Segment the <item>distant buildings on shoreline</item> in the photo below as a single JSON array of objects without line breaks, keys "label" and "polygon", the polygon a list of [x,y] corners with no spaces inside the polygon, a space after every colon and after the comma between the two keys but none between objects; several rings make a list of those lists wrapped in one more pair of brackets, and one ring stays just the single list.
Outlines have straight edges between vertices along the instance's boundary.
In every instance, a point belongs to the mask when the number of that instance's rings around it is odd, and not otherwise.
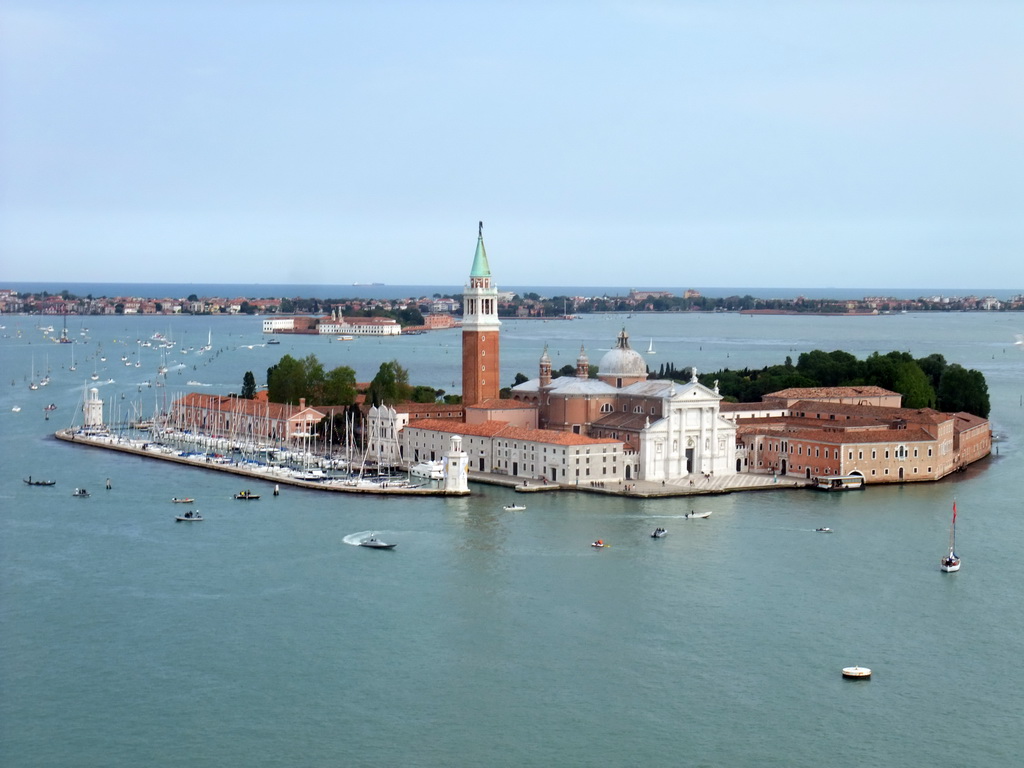
[{"label": "distant buildings on shoreline", "polygon": [[[990,296],[922,296],[914,300],[872,295],[858,299],[758,298],[749,295],[711,298],[691,289],[679,295],[657,290],[632,290],[624,296],[566,296],[544,297],[531,293],[498,292],[497,311],[499,317],[512,319],[551,318],[571,319],[578,314],[621,312],[735,311],[752,313],[837,314],[869,314],[926,311],[1024,311],[1024,293],[1003,300]],[[400,299],[333,299],[226,297],[135,297],[79,297],[65,291],[60,294],[29,294],[0,288],[0,314],[79,315],[333,315],[349,318],[371,313],[397,313],[413,308],[434,319],[427,327],[451,327],[442,318],[462,315],[462,296],[411,297]]]}]

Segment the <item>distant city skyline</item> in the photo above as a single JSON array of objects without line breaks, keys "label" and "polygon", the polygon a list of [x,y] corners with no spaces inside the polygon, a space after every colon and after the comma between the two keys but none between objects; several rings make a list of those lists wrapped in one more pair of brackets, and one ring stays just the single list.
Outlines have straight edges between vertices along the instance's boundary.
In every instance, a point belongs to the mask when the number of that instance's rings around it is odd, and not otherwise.
[{"label": "distant city skyline", "polygon": [[768,296],[775,291],[866,285],[868,292],[943,285],[963,296],[1000,286],[1024,291],[1024,110],[1015,85],[1024,79],[1024,5],[1011,2],[886,3],[734,2],[377,3],[269,0],[261,3],[10,0],[0,7],[0,288],[25,282],[351,285],[357,283],[463,285],[480,219],[497,286],[620,285],[640,288],[736,286]]}]

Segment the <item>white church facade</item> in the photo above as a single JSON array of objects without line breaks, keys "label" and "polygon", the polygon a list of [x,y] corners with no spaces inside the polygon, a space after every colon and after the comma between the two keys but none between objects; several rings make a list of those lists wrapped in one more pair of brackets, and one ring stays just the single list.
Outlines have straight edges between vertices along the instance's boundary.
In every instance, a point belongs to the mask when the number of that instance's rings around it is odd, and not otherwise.
[{"label": "white church facade", "polygon": [[724,475],[737,472],[736,424],[720,414],[721,395],[698,382],[695,371],[690,381],[682,384],[667,380],[648,380],[646,360],[630,347],[627,332],[623,329],[614,348],[602,356],[596,378],[589,378],[589,363],[585,351],[581,349],[574,376],[551,377],[551,364],[546,348],[540,359],[539,377],[512,387],[512,399],[535,404],[538,409],[538,422],[544,429],[575,433],[591,437],[621,440],[632,458],[625,468],[624,479],[685,484],[695,475]]}]

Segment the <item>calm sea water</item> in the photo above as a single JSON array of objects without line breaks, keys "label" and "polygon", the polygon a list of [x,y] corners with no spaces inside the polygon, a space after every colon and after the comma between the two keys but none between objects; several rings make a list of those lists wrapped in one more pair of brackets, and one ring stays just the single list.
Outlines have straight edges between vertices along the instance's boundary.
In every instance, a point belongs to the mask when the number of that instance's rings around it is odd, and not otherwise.
[{"label": "calm sea water", "polygon": [[[574,361],[582,343],[596,363],[624,324],[651,366],[758,367],[813,349],[939,354],[986,374],[999,455],[964,474],[938,484],[880,488],[840,496],[788,491],[681,500],[633,501],[569,493],[528,496],[526,512],[504,513],[511,491],[478,485],[465,500],[350,498],[291,489],[245,504],[231,500],[237,479],[60,443],[49,435],[69,423],[93,369],[110,412],[149,414],[161,399],[187,390],[236,391],[248,369],[260,380],[281,354],[316,354],[327,366],[350,364],[368,381],[382,361],[398,358],[415,381],[458,391],[459,332],[344,343],[302,336],[265,348],[258,318],[76,318],[69,324],[78,372],[69,372],[72,347],[45,342],[34,317],[2,317],[0,396],[0,759],[7,766],[310,766],[586,765],[802,766],[1021,765],[1024,626],[1021,502],[1024,350],[1013,344],[1024,318],[1005,314],[906,315],[862,318],[707,315],[508,322],[503,327],[502,378],[534,374],[545,342],[557,366]],[[148,387],[161,360],[146,348],[136,369],[137,340],[157,331],[172,334],[186,350],[213,339],[213,353],[172,354],[167,388]],[[955,497],[963,570],[950,576],[938,571]],[[195,496],[205,522],[176,526],[170,497]],[[364,550],[344,539],[371,529],[400,544],[391,552]],[[856,663],[875,669],[870,683],[842,681],[839,669]],[[26,383],[48,368],[52,383],[33,393]],[[22,476],[56,478],[55,488],[28,487]],[[680,519],[692,506],[714,510],[708,520]],[[91,499],[70,498],[75,485],[90,488]],[[648,538],[657,524],[670,529],[665,539]],[[613,545],[602,551],[587,546],[598,536]]]}]

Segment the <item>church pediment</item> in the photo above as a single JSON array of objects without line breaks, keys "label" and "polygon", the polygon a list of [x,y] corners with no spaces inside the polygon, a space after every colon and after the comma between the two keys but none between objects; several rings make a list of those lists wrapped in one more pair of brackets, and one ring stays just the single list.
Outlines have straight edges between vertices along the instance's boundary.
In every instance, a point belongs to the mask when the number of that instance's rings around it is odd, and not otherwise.
[{"label": "church pediment", "polygon": [[722,400],[722,396],[713,390],[697,382],[691,381],[676,388],[668,394],[667,399],[669,403],[677,403],[691,406],[697,404],[716,405]]}]

